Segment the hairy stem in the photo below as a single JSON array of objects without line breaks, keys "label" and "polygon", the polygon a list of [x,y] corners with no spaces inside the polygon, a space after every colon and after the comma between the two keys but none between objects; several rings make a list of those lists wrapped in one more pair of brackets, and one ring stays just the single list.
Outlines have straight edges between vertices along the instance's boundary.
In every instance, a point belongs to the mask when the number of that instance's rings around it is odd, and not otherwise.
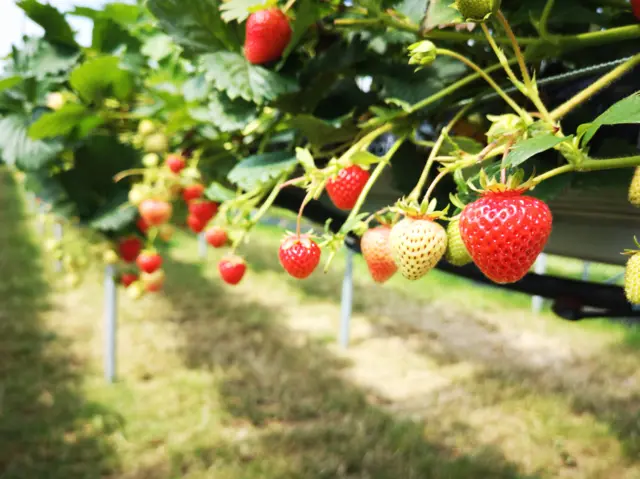
[{"label": "hairy stem", "polygon": [[602,77],[598,80],[550,113],[551,120],[559,120],[601,90],[605,88],[639,64],[640,64],[640,54],[637,54]]},{"label": "hairy stem", "polygon": [[548,24],[550,15],[555,3],[555,0],[547,0],[544,8],[542,13],[539,25],[539,31],[542,38],[548,37]]},{"label": "hairy stem", "polygon": [[583,172],[625,168],[631,168],[640,166],[640,155],[627,157],[604,159],[589,159],[584,161],[578,165],[568,164],[555,168],[532,179],[533,184],[537,185],[550,178],[566,173],[574,171]]}]

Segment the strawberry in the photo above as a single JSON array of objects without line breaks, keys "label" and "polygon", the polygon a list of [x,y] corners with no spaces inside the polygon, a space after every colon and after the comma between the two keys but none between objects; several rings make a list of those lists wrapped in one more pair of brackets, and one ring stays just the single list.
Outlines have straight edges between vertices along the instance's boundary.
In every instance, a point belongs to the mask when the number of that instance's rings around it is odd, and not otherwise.
[{"label": "strawberry", "polygon": [[[636,167],[629,189],[628,194],[628,198],[630,203],[635,206],[640,206],[640,167]],[[638,4],[640,5],[640,0],[638,0]]]},{"label": "strawberry", "polygon": [[174,231],[174,229],[172,225],[168,224],[164,224],[159,227],[158,232],[160,239],[166,242],[170,241],[173,235]]},{"label": "strawberry", "polygon": [[361,246],[362,254],[367,264],[368,268],[373,280],[379,283],[384,283],[394,275],[397,270],[397,267],[393,259],[392,253],[389,242],[389,237],[392,229],[389,226],[383,225],[367,230],[361,238]]},{"label": "strawberry", "polygon": [[290,41],[292,33],[288,18],[280,9],[274,7],[255,12],[249,15],[246,25],[244,51],[246,59],[253,64],[263,64],[277,59],[280,57]]},{"label": "strawberry", "polygon": [[127,263],[131,263],[135,261],[139,254],[142,248],[142,243],[140,239],[132,236],[133,237],[124,238],[119,241],[118,248],[120,257]]},{"label": "strawberry", "polygon": [[136,224],[139,231],[144,235],[146,235],[150,227],[150,226],[146,221],[144,218],[140,217],[137,221]]},{"label": "strawberry", "polygon": [[152,273],[160,268],[162,264],[162,257],[158,254],[154,252],[143,252],[137,257],[136,263],[141,271],[148,273]]},{"label": "strawberry", "polygon": [[169,149],[169,145],[168,138],[162,133],[153,133],[144,139],[144,148],[145,152],[150,153],[156,153],[160,154],[165,152]]},{"label": "strawberry", "polygon": [[243,277],[246,271],[246,263],[240,256],[230,255],[232,256],[227,256],[220,260],[218,267],[219,273],[223,281],[231,285],[235,285],[239,283]]},{"label": "strawberry", "polygon": [[120,281],[122,285],[126,288],[127,288],[133,283],[138,280],[138,275],[134,273],[123,273],[120,278]]},{"label": "strawberry", "polygon": [[634,16],[639,20],[640,20],[640,0],[631,0],[631,5]]},{"label": "strawberry", "polygon": [[455,0],[455,6],[465,20],[475,22],[481,22],[487,19],[491,14],[496,13],[499,8],[500,8],[501,0]]},{"label": "strawberry", "polygon": [[184,188],[182,192],[183,200],[187,203],[195,199],[202,197],[205,189],[203,185],[199,183],[194,183],[196,184],[189,185]]},{"label": "strawberry", "polygon": [[190,214],[187,218],[187,224],[190,229],[195,233],[199,233],[203,231],[206,225],[206,223],[204,222],[199,218],[195,216]]},{"label": "strawberry", "polygon": [[302,279],[307,278],[315,269],[319,263],[321,255],[321,251],[316,242],[311,239],[308,235],[289,235],[282,242],[279,249],[279,259],[281,264],[288,273],[295,278]]},{"label": "strawberry", "polygon": [[165,164],[172,172],[176,174],[180,173],[186,166],[186,161],[181,155],[177,154],[172,154],[167,157]]},{"label": "strawberry", "polygon": [[525,276],[545,246],[552,229],[552,215],[547,205],[541,200],[523,195],[524,189],[508,189],[504,191],[485,191],[480,199],[466,206],[460,217],[460,232],[465,245],[475,263],[488,278],[497,283],[509,283],[518,281]]},{"label": "strawberry", "polygon": [[395,261],[404,277],[410,280],[420,279],[433,269],[444,255],[447,247],[447,237],[445,229],[439,224],[434,221],[428,216],[408,216],[393,226],[390,236],[390,243]]},{"label": "strawberry", "polygon": [[625,293],[629,302],[633,304],[640,304],[640,252],[634,252],[627,262],[625,273]]},{"label": "strawberry", "polygon": [[171,204],[163,200],[151,199],[146,199],[139,204],[139,213],[149,226],[158,226],[166,222],[171,218],[172,212],[172,208]]},{"label": "strawberry", "polygon": [[202,221],[205,225],[216,215],[218,208],[218,204],[212,201],[206,200],[194,200],[189,203],[188,207],[190,215],[195,217]]},{"label": "strawberry", "polygon": [[447,230],[447,235],[448,239],[445,257],[450,264],[461,267],[473,261],[464,243],[460,234],[459,219],[450,220]]},{"label": "strawberry", "polygon": [[334,176],[328,180],[326,187],[327,192],[336,207],[343,210],[349,210],[354,207],[369,178],[369,172],[356,165],[353,165],[342,169]]},{"label": "strawberry", "polygon": [[164,284],[165,280],[165,274],[163,270],[159,269],[151,273],[147,273],[143,272],[140,277],[142,283],[144,287],[147,292],[157,292],[161,290]]},{"label": "strawberry", "polygon": [[211,226],[205,233],[205,237],[208,243],[215,248],[219,248],[224,246],[227,244],[228,238],[226,231],[222,228],[217,226]]}]

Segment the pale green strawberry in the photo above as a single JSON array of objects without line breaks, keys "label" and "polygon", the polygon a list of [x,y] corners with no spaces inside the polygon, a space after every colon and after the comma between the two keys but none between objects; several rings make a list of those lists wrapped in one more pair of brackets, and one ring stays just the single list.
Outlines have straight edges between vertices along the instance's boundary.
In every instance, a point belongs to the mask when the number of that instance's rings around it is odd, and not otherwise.
[{"label": "pale green strawberry", "polygon": [[436,266],[445,253],[447,246],[447,235],[445,229],[439,224],[426,217],[422,218],[406,217],[395,225],[392,229],[390,237],[390,243],[395,261],[404,277],[410,280],[417,280],[424,276]]},{"label": "pale green strawberry", "polygon": [[447,230],[448,243],[446,253],[446,260],[451,264],[455,266],[463,266],[472,262],[472,258],[463,242],[460,232],[459,223],[459,219],[450,220]]},{"label": "pale green strawberry", "polygon": [[627,263],[625,273],[625,293],[629,302],[633,304],[640,304],[640,252],[637,252],[630,257]]},{"label": "pale green strawberry", "polygon": [[636,167],[633,177],[632,181],[629,188],[628,197],[630,203],[635,206],[640,206],[640,167]]}]

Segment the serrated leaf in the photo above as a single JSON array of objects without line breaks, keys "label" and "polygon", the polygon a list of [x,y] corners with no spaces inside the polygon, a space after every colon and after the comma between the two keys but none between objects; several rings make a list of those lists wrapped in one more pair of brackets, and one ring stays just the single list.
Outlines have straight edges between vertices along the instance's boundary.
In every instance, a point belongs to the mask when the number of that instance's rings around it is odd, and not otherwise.
[{"label": "serrated leaf", "polygon": [[446,137],[439,154],[445,155],[449,155],[455,152],[460,152],[460,151],[471,154],[476,154],[482,151],[484,145],[471,138],[463,136]]},{"label": "serrated leaf", "polygon": [[74,33],[64,16],[61,12],[51,5],[41,3],[36,0],[21,0],[17,2],[17,6],[21,8],[31,20],[40,25],[45,30],[44,38],[49,41],[60,44],[76,47],[77,45],[74,38]]},{"label": "serrated leaf", "polygon": [[107,3],[102,10],[98,10],[82,6],[76,6],[73,10],[68,13],[71,15],[80,16],[89,18],[93,20],[104,18],[110,19],[124,26],[132,25],[138,21],[143,10],[140,6],[119,2]]},{"label": "serrated leaf", "polygon": [[59,110],[44,114],[35,122],[29,127],[29,136],[33,139],[38,139],[51,138],[69,134],[89,116],[95,116],[96,120],[92,122],[94,128],[102,123],[102,119],[90,113],[85,106],[79,104],[67,103]]},{"label": "serrated leaf", "polygon": [[126,196],[122,202],[122,195],[119,195],[119,198],[116,198],[99,211],[89,223],[92,228],[105,232],[121,230],[126,226],[134,221],[138,213],[136,208],[128,203]]},{"label": "serrated leaf", "polygon": [[307,172],[312,171],[315,167],[315,162],[313,157],[311,153],[307,148],[303,148],[297,147],[296,150],[296,158],[298,161]]},{"label": "serrated leaf", "polygon": [[505,159],[503,166],[505,168],[516,167],[538,154],[548,150],[565,141],[570,140],[573,136],[563,137],[558,137],[552,134],[548,134],[524,140],[516,144],[510,151]]},{"label": "serrated leaf", "polygon": [[425,0],[401,0],[394,5],[394,9],[407,17],[415,23],[419,25],[421,23],[425,16],[428,2]]},{"label": "serrated leaf", "polygon": [[168,35],[160,34],[156,34],[147,39],[141,49],[141,53],[154,60],[159,61],[173,53],[175,48],[172,39]]},{"label": "serrated leaf", "polygon": [[94,102],[108,96],[113,96],[121,100],[126,100],[132,90],[133,84],[133,80],[130,73],[119,68],[119,59],[114,56],[103,56],[89,60],[72,71],[69,81],[71,85],[84,101]]},{"label": "serrated leaf", "polygon": [[294,116],[289,120],[289,124],[301,132],[313,146],[320,148],[328,144],[344,142],[354,137],[360,131],[355,126],[351,125],[340,126],[308,114],[304,114]]},{"label": "serrated leaf", "polygon": [[640,123],[640,92],[637,92],[616,103],[598,117],[592,122],[588,124],[583,124],[578,127],[578,134],[583,134],[582,142],[585,144],[589,142],[597,132],[600,127],[606,125],[629,124]]},{"label": "serrated leaf", "polygon": [[24,116],[16,114],[0,118],[0,155],[5,163],[27,170],[35,170],[43,167],[55,158],[63,149],[62,145],[58,142],[46,142],[29,138],[28,134],[29,122]]},{"label": "serrated leaf", "polygon": [[259,10],[271,5],[275,5],[277,2],[273,0],[228,0],[220,6],[221,16],[224,21],[228,23],[235,20],[242,23],[252,12]]},{"label": "serrated leaf", "polygon": [[291,79],[270,71],[262,67],[249,63],[242,55],[231,52],[219,52],[202,56],[200,64],[205,73],[206,79],[214,84],[218,90],[224,91],[232,99],[240,98],[259,104],[276,99],[278,96],[299,90],[297,83]]},{"label": "serrated leaf", "polygon": [[382,158],[371,153],[366,151],[358,151],[351,156],[350,161],[354,164],[361,166],[370,166],[379,163],[382,159]]},{"label": "serrated leaf", "polygon": [[211,121],[220,131],[229,132],[239,130],[243,128],[256,117],[256,109],[254,104],[245,101],[241,99],[231,100],[225,93],[220,92],[212,96],[211,100],[208,106]]},{"label": "serrated leaf", "polygon": [[209,94],[211,89],[208,83],[207,83],[204,75],[200,74],[189,79],[182,85],[182,92],[184,97],[187,102],[193,102],[205,100]]},{"label": "serrated leaf", "polygon": [[148,0],[147,5],[152,14],[158,19],[163,30],[170,35],[181,45],[196,52],[210,52],[225,49],[237,49],[240,42],[234,30],[222,20],[219,10],[221,4],[220,0],[190,0],[186,2],[182,0]]},{"label": "serrated leaf", "polygon": [[205,192],[205,196],[210,200],[215,201],[221,203],[235,198],[236,194],[235,192],[223,186],[220,183],[212,182]]},{"label": "serrated leaf", "polygon": [[246,158],[237,164],[229,173],[227,178],[232,183],[244,190],[249,191],[257,189],[266,185],[285,173],[294,169],[297,164],[297,158],[289,152],[283,151],[256,155]]},{"label": "serrated leaf", "polygon": [[23,48],[19,50],[14,48],[11,55],[13,63],[8,65],[5,73],[8,75],[20,75],[24,77],[32,76],[39,80],[55,75],[66,72],[75,65],[80,56],[80,52],[77,48],[64,45],[54,45],[41,38],[32,37],[25,39]]},{"label": "serrated leaf", "polygon": [[451,6],[455,3],[451,0],[429,0],[427,11],[422,26],[423,31],[428,31],[441,26],[445,26],[462,23],[464,20],[458,11]]}]

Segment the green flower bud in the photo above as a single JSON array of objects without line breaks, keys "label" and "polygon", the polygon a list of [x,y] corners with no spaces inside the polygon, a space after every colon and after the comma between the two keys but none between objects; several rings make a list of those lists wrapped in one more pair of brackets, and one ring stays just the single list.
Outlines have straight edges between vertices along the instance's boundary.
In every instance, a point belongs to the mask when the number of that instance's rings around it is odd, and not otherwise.
[{"label": "green flower bud", "polygon": [[455,7],[461,14],[466,21],[477,22],[483,22],[488,19],[491,15],[496,13],[500,9],[501,0],[455,0]]},{"label": "green flower bud", "polygon": [[500,141],[504,136],[512,136],[516,138],[520,137],[526,129],[526,125],[522,119],[518,115],[512,114],[505,114],[499,116],[487,115],[487,117],[492,124],[487,133],[488,142]]},{"label": "green flower bud", "polygon": [[409,64],[419,65],[416,71],[422,68],[422,67],[430,65],[437,58],[437,48],[434,43],[428,40],[424,40],[413,44],[408,47],[410,57]]}]

